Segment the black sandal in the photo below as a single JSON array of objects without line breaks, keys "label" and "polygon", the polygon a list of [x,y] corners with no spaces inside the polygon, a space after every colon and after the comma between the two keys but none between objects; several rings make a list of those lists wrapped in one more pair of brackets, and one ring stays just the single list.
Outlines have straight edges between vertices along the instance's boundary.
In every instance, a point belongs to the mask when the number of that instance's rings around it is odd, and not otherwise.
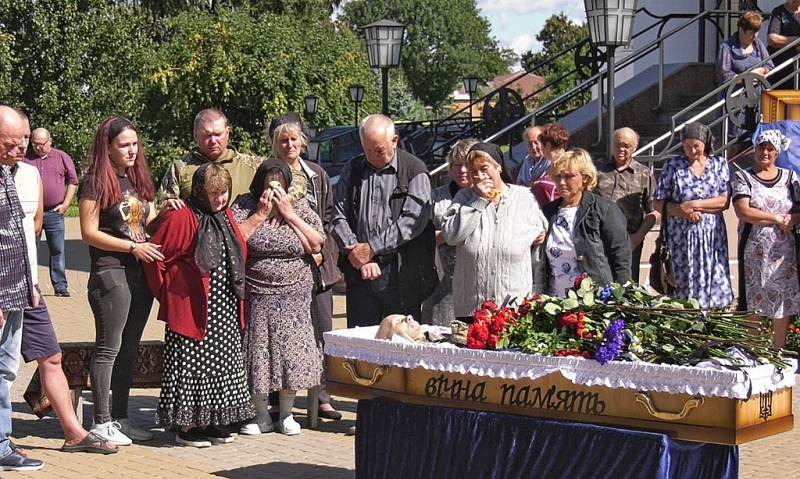
[{"label": "black sandal", "polygon": [[118,452],[118,448],[111,445],[109,441],[106,440],[94,433],[90,432],[83,438],[80,443],[73,445],[67,445],[66,443],[59,449],[63,452],[73,453],[78,452],[96,453],[103,454],[112,454]]}]

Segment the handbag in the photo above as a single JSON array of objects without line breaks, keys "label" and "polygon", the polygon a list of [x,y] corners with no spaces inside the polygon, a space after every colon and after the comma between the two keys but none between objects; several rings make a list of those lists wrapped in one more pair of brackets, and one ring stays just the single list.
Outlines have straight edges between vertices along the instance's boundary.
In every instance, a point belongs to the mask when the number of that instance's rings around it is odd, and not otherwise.
[{"label": "handbag", "polygon": [[662,209],[662,219],[660,232],[655,245],[655,249],[651,255],[649,261],[651,266],[649,278],[650,286],[652,289],[661,294],[670,295],[675,291],[676,285],[672,257],[667,238],[668,231],[667,210],[667,202],[665,199]]}]

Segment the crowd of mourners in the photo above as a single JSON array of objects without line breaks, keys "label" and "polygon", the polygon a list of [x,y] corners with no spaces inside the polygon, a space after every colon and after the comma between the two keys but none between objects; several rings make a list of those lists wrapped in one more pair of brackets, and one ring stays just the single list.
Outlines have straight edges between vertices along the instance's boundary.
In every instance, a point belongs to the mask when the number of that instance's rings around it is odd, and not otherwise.
[{"label": "crowd of mourners", "polygon": [[[95,132],[87,170],[77,190],[82,238],[89,247],[91,265],[87,288],[96,330],[95,352],[90,370],[94,410],[92,430],[77,429],[65,385],[45,380],[67,437],[63,450],[111,453],[135,440],[151,440],[152,432],[127,418],[134,357],[154,300],[159,300],[158,318],[166,323],[164,372],[155,423],[175,431],[177,444],[199,447],[234,441],[232,434],[301,433],[292,413],[296,392],[320,385],[320,416],[340,419],[325,391],[321,333],[332,330],[332,286],[345,276],[348,327],[377,325],[389,314],[447,327],[454,319],[470,322],[473,311],[485,300],[503,301],[540,293],[560,297],[584,273],[601,284],[637,282],[644,240],[660,219],[667,222],[677,285],[674,297],[695,298],[703,309],[729,307],[733,301],[724,211],[732,201],[740,223],[740,306],[773,320],[776,346],[783,346],[788,317],[800,311],[800,297],[793,231],[800,218],[794,198],[800,198],[800,184],[792,171],[775,167],[775,159],[792,142],[776,130],[765,130],[755,138],[755,165],[731,176],[727,159],[713,155],[714,138],[708,127],[694,122],[680,130],[683,153],[666,161],[658,178],[632,157],[640,138],[630,127],[614,131],[611,158],[593,159],[585,149],[569,148],[569,133],[561,123],[528,127],[523,136],[529,155],[511,169],[498,145],[467,138],[454,144],[447,159],[452,181],[434,190],[424,162],[400,149],[392,120],[382,115],[366,116],[359,129],[365,155],[347,163],[334,187],[324,169],[301,158],[308,137],[298,114],[275,117],[266,132],[272,145],[269,159],[241,153],[228,144],[229,124],[223,113],[212,108],[198,113],[193,129],[197,147],[170,166],[157,189],[152,180],[135,125],[121,116],[106,119]],[[3,221],[34,221],[41,203],[35,172],[20,160],[31,131],[25,116],[2,106],[3,139],[13,114],[24,141],[4,153],[3,171],[11,215]],[[28,306],[44,306],[31,275],[37,262],[28,247],[37,232],[29,227],[12,249],[27,252],[20,262],[3,261],[3,265],[25,265],[16,289]],[[36,461],[9,446],[22,467],[35,468]],[[51,322],[49,332],[33,326],[27,334],[47,337],[57,346]]]},{"label": "crowd of mourners", "polygon": [[[451,182],[434,189],[424,162],[401,149],[391,118],[370,114],[358,129],[364,154],[347,163],[334,185],[321,167],[302,158],[309,134],[295,112],[272,119],[265,133],[272,147],[268,157],[249,156],[229,145],[229,122],[221,111],[207,108],[196,115],[192,131],[197,147],[171,164],[157,187],[151,175],[135,124],[117,115],[99,124],[81,183],[43,128],[35,129],[30,152],[31,127],[25,113],[0,105],[0,324],[0,465],[6,470],[37,470],[43,465],[10,442],[10,388],[20,357],[39,362],[43,386],[65,432],[64,452],[115,453],[119,446],[152,439],[152,432],[128,419],[128,406],[135,355],[155,298],[158,302],[158,318],[165,323],[165,365],[155,423],[174,432],[177,444],[199,448],[233,441],[232,432],[254,435],[275,431],[292,437],[302,431],[292,412],[297,391],[319,386],[319,417],[340,420],[325,389],[323,333],[332,330],[332,287],[344,277],[348,327],[375,326],[390,314],[394,321],[449,326],[454,319],[470,322],[473,311],[485,300],[514,301],[536,293],[563,297],[579,276],[587,275],[600,284],[637,282],[646,235],[661,221],[673,256],[677,298],[695,298],[702,309],[731,307],[733,300],[724,212],[732,204],[739,221],[739,306],[773,322],[775,346],[784,347],[789,317],[800,312],[800,295],[794,230],[800,219],[800,183],[793,172],[774,165],[792,141],[775,129],[754,136],[754,166],[731,174],[728,159],[714,154],[714,136],[707,126],[692,122],[680,130],[683,153],[665,161],[659,176],[632,158],[640,139],[628,126],[614,132],[611,158],[592,158],[586,150],[569,145],[569,131],[560,123],[528,127],[522,135],[529,155],[511,167],[498,145],[465,138],[452,145],[447,159]],[[38,286],[36,247],[43,227],[51,250],[51,279],[57,296],[69,296],[63,265],[63,213],[77,191],[82,239],[88,245],[91,263],[87,289],[97,335],[90,371],[94,411],[91,430],[84,430],[73,411],[52,321]],[[756,37],[761,17],[747,13],[740,18],[738,32],[720,48],[718,71],[722,82],[755,65],[766,53]],[[790,0],[786,8],[800,9],[800,1]]]}]

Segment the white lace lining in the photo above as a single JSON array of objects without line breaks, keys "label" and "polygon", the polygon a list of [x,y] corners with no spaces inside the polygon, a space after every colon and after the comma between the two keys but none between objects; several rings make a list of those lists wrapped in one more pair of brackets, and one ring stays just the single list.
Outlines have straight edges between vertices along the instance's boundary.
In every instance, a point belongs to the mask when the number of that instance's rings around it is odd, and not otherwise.
[{"label": "white lace lining", "polygon": [[[781,370],[769,364],[733,371],[709,365],[698,367],[663,365],[640,362],[615,361],[602,365],[595,361],[574,357],[553,357],[509,351],[489,351],[461,348],[451,344],[415,344],[374,339],[378,326],[324,332],[325,355],[411,369],[419,367],[431,370],[507,379],[538,378],[557,371],[573,383],[589,386],[600,385],[612,388],[623,388],[670,393],[746,399],[753,395],[790,387],[795,384],[796,359],[787,360],[792,363],[790,370]],[[442,333],[449,333],[449,328],[440,328]]]}]

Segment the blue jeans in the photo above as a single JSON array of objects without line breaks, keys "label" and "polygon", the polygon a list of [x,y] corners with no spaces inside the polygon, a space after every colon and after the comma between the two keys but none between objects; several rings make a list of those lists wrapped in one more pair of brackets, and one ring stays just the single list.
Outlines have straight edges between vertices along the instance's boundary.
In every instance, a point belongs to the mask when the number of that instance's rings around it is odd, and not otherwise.
[{"label": "blue jeans", "polygon": [[65,228],[64,215],[58,213],[52,210],[44,211],[43,218],[43,226],[42,228],[46,235],[46,240],[49,250],[50,256],[49,263],[50,279],[55,291],[63,291],[68,289],[65,266]]},{"label": "blue jeans", "polygon": [[[153,297],[149,290],[144,272],[140,264],[122,269],[110,269],[99,272],[91,271],[88,282],[88,299],[94,315],[96,334],[95,349],[90,371],[94,409],[94,422],[100,424],[128,417],[128,404],[136,352],[152,307]],[[109,390],[112,394],[112,405],[109,411]]]},{"label": "blue jeans", "polygon": [[11,387],[19,369],[20,361],[20,352],[22,333],[22,326],[23,310],[16,311],[3,311],[5,322],[0,335],[0,459],[12,453],[9,443],[10,436],[12,431],[12,406],[10,394]]}]

